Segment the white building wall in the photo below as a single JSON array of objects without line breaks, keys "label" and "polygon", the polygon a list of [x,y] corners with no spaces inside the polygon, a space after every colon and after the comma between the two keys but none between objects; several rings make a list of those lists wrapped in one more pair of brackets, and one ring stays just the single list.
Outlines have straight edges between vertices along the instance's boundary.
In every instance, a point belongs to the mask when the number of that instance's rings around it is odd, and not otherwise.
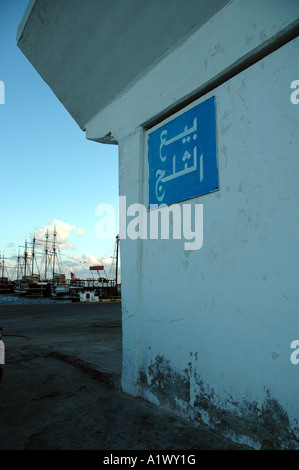
[{"label": "white building wall", "polygon": [[[290,84],[296,75],[296,58],[299,53],[298,38],[205,96],[199,102],[213,94],[216,99],[217,136],[220,191],[186,202],[203,203],[204,213],[204,243],[200,251],[184,251],[184,240],[143,241],[142,264],[144,268],[142,279],[141,346],[142,395],[163,405],[188,414],[224,433],[230,433],[231,415],[240,416],[248,423],[258,421],[262,424],[270,413],[276,423],[276,440],[286,438],[286,412],[295,429],[298,424],[299,408],[297,399],[299,391],[298,369],[290,360],[290,344],[298,335],[298,253],[298,205],[299,201],[298,178],[298,108],[290,102]],[[263,431],[249,432],[238,423],[240,434],[249,434],[251,445],[255,440],[263,442]]]},{"label": "white building wall", "polygon": [[101,112],[94,116],[86,125],[86,138],[97,140],[111,133],[118,140],[119,144],[140,126],[156,118],[161,114],[179,104],[189,96],[192,96],[224,73],[229,73],[235,65],[249,58],[269,45],[295,24],[299,25],[299,5],[297,0],[233,0],[230,4],[219,12],[208,22],[191,36],[180,46],[149,71],[138,81],[128,89],[124,91]]},{"label": "white building wall", "polygon": [[[137,384],[139,376],[139,370],[141,362],[140,348],[141,340],[141,333],[140,329],[141,321],[141,317],[140,313],[142,308],[141,301],[141,285],[140,281],[141,275],[141,264],[140,260],[141,252],[141,241],[126,239],[121,239],[121,266],[126,266],[127,270],[122,268],[122,322],[123,340],[122,369],[123,387],[126,392],[134,395],[138,395],[138,388]],[[144,131],[139,127],[136,131],[123,140],[119,148],[119,167],[120,195],[126,195],[126,205],[127,207],[140,201],[142,184],[144,176],[143,162],[141,152],[143,147]]]},{"label": "white building wall", "polygon": [[[259,447],[298,446],[299,388],[298,367],[290,362],[290,343],[298,337],[298,156],[298,106],[291,103],[291,81],[298,79],[299,40],[295,39],[224,83],[198,101],[215,95],[219,176],[219,191],[187,202],[204,204],[204,246],[198,251],[184,251],[184,240],[121,240],[123,311],[123,389],[129,393],[142,396],[164,407],[189,416],[237,440]],[[142,126],[199,89],[266,41],[274,40],[277,34],[292,24],[298,16],[298,3],[293,1],[269,2],[233,2],[178,49],[168,56],[142,79],[91,121],[87,127],[87,137],[97,139],[109,133],[118,140],[120,152],[120,195],[127,195],[127,204],[140,203],[147,205],[147,179],[146,130]]]}]

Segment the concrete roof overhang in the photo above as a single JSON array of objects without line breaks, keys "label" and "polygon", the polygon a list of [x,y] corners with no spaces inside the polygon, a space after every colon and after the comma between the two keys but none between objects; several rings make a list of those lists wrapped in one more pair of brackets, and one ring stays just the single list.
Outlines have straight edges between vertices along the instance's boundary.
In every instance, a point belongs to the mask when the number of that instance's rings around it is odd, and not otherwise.
[{"label": "concrete roof overhang", "polygon": [[183,42],[227,4],[230,0],[150,0],[62,0],[30,0],[18,29],[17,38],[18,46],[40,75],[81,128],[84,131],[88,122],[95,114],[102,110],[119,95],[128,89],[155,64]]}]

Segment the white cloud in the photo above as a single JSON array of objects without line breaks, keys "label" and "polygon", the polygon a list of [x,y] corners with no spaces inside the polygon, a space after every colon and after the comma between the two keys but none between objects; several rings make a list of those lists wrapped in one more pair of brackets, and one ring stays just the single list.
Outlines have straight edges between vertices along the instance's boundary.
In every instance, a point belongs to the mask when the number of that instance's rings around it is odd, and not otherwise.
[{"label": "white cloud", "polygon": [[103,275],[107,275],[108,277],[112,275],[111,270],[113,262],[113,258],[103,257],[98,257],[88,252],[82,254],[82,256],[77,256],[72,253],[69,254],[67,258],[63,261],[63,265],[67,273],[73,272],[78,278],[82,277],[86,278],[96,276],[98,275],[97,271],[90,271],[90,266],[104,266],[104,270]]},{"label": "white cloud", "polygon": [[99,258],[89,253],[84,253],[82,257],[83,257],[83,261],[90,266],[95,265],[101,265],[101,262]]},{"label": "white cloud", "polygon": [[82,236],[85,232],[85,229],[80,228],[76,228],[75,230],[78,235],[78,236]]},{"label": "white cloud", "polygon": [[110,258],[103,257],[102,259],[101,257],[102,264],[106,266],[111,266],[113,261],[112,258],[108,259]]},{"label": "white cloud", "polygon": [[[69,278],[72,271],[78,278],[84,277],[85,278],[97,277],[98,274],[109,277],[114,277],[115,260],[106,254],[101,257],[89,252],[85,252],[81,254],[75,253],[76,236],[80,237],[85,233],[84,229],[60,220],[55,219],[42,227],[36,227],[33,234],[31,234],[31,239],[36,238],[36,245],[35,249],[40,252],[45,250],[46,236],[48,232],[48,249],[51,257],[52,244],[54,240],[54,230],[56,234],[55,240],[57,244],[58,251],[62,257],[59,257],[59,266],[61,271]],[[89,266],[104,266],[104,272],[91,271]]]},{"label": "white cloud", "polygon": [[79,236],[81,236],[85,233],[85,229],[79,228],[75,225],[71,225],[65,222],[55,219],[54,219],[53,223],[50,223],[41,228],[35,227],[34,234],[31,235],[32,239],[34,236],[40,245],[41,242],[44,248],[47,232],[49,236],[48,241],[53,243],[54,239],[54,231],[56,234],[55,241],[56,241],[60,249],[69,248],[73,250],[75,249],[74,244],[69,241],[69,237],[74,233]]},{"label": "white cloud", "polygon": [[73,264],[79,264],[83,262],[83,258],[78,256],[76,256],[71,253],[68,255],[68,259],[67,262],[69,262],[69,261]]},{"label": "white cloud", "polygon": [[6,248],[10,248],[9,249],[11,248],[14,249],[15,247],[15,243],[11,242],[12,243],[8,243],[6,246]]}]

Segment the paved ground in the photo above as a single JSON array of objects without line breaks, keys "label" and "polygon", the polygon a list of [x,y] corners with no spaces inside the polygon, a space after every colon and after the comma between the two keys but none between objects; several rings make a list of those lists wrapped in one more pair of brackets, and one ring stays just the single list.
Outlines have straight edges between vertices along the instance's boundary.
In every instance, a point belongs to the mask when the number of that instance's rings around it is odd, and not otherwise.
[{"label": "paved ground", "polygon": [[171,414],[165,412],[145,401],[131,397],[120,390],[121,359],[121,305],[115,302],[93,304],[48,304],[0,305],[0,326],[5,328],[6,363],[0,390],[0,450],[43,450],[50,449],[79,450],[83,449],[98,450],[167,450],[234,449],[242,448],[202,428]]}]

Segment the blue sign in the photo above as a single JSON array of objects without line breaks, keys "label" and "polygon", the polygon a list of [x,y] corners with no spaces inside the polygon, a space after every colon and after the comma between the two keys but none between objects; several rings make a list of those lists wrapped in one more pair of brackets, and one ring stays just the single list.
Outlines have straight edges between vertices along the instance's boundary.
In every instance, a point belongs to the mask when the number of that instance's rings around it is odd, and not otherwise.
[{"label": "blue sign", "polygon": [[216,144],[216,132],[215,105],[214,96],[195,106],[152,131],[148,135],[149,190],[149,207],[153,204],[157,205],[164,204],[168,205],[213,192],[218,190],[218,174]]}]

